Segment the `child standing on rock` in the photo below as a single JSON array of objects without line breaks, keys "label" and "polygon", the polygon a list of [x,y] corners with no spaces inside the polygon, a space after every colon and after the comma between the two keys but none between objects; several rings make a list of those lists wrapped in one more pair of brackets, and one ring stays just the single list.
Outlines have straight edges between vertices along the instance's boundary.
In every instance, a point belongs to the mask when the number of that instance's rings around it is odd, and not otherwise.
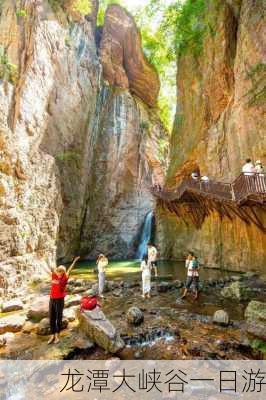
[{"label": "child standing on rock", "polygon": [[64,304],[64,299],[66,295],[66,288],[70,272],[74,267],[76,263],[80,257],[76,257],[73,261],[71,265],[68,270],[62,265],[49,271],[52,280],[51,284],[50,297],[49,307],[50,329],[52,335],[48,342],[48,344],[54,343],[55,344],[59,343],[59,334],[61,330],[62,324]]}]

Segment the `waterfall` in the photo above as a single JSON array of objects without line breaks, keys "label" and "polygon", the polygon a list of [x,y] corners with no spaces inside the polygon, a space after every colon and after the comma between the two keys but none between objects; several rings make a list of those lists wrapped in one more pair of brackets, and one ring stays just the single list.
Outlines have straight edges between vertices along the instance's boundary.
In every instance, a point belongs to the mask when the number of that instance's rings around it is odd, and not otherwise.
[{"label": "waterfall", "polygon": [[152,229],[153,211],[149,211],[146,216],[141,234],[140,241],[136,254],[136,258],[141,260],[143,257],[147,252],[147,246],[151,238]]}]

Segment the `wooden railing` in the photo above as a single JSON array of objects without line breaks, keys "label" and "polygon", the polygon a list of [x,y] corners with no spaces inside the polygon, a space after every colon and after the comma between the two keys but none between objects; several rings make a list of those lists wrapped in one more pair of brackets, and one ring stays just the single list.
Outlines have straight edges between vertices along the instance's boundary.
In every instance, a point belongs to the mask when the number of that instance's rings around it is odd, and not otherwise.
[{"label": "wooden railing", "polygon": [[239,204],[248,199],[252,195],[257,195],[258,199],[262,200],[266,198],[266,173],[256,173],[249,175],[243,173],[231,183],[218,182],[213,180],[205,181],[200,180],[186,179],[179,185],[177,189],[172,190],[168,189],[161,189],[153,187],[151,192],[157,197],[166,201],[180,200],[185,192],[195,192],[205,196],[210,196],[221,200],[238,202]]},{"label": "wooden railing", "polygon": [[252,175],[242,174],[232,183],[232,187],[233,199],[238,203],[240,203],[252,195],[262,195],[263,198],[266,194],[266,173],[257,173]]}]

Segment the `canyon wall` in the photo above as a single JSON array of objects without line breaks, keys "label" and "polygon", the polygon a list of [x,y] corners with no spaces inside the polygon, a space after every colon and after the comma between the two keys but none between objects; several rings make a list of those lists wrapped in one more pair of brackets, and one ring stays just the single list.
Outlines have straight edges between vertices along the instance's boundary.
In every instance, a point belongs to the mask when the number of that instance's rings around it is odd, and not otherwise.
[{"label": "canyon wall", "polygon": [[[208,1],[205,16],[207,23],[207,31],[203,38],[203,48],[200,56],[194,56],[192,47],[179,57],[177,79],[178,95],[176,120],[171,142],[171,153],[167,181],[169,187],[177,186],[183,178],[189,176],[196,167],[200,168],[201,174],[220,181],[229,182],[238,176],[246,158],[259,159],[266,165],[265,104],[265,16],[265,4],[259,0]],[[183,258],[187,250],[194,250],[201,258],[204,264],[213,267],[241,270],[255,269],[265,271],[266,257],[266,236],[255,226],[248,226],[237,219],[231,221],[225,218],[222,222],[215,212],[206,220],[200,230],[187,225],[175,216],[157,209],[157,237],[162,255],[166,258]],[[265,217],[258,207],[258,211],[265,222]]]},{"label": "canyon wall", "polygon": [[[165,132],[155,110],[149,107],[156,104],[159,87],[157,74],[149,65],[142,52],[139,40],[134,50],[145,69],[145,74],[138,74],[138,66],[134,74],[129,76],[129,70],[125,71],[131,84],[125,87],[108,80],[104,73],[109,62],[101,57],[95,43],[95,30],[98,1],[92,1],[89,15],[83,16],[73,7],[74,1],[55,2],[24,0],[17,7],[16,2],[1,1],[0,22],[0,47],[1,53],[0,76],[0,293],[6,294],[24,287],[26,282],[43,273],[45,267],[54,265],[57,260],[68,261],[81,250],[82,256],[93,257],[100,251],[105,251],[111,257],[124,257],[133,255],[136,247],[135,241],[146,214],[154,205],[149,190],[152,181],[162,182],[164,169],[161,142],[165,136]],[[124,17],[130,25],[127,35],[128,41],[131,34],[138,35],[132,17],[117,6],[112,12],[116,15]],[[143,98],[138,83],[147,84],[151,77],[157,85],[148,99]],[[103,33],[103,40],[108,36]]]},{"label": "canyon wall", "polygon": [[90,146],[93,150],[91,161],[90,174],[87,199],[87,205],[81,237],[81,250],[82,254],[93,257],[102,252],[115,259],[134,258],[141,230],[145,217],[149,211],[155,207],[154,200],[150,192],[150,187],[155,183],[163,183],[165,172],[165,161],[168,155],[164,153],[164,145],[168,137],[156,113],[156,104],[160,86],[158,74],[148,62],[143,54],[140,36],[133,17],[118,5],[110,5],[106,12],[99,53],[103,71],[104,84],[98,94],[97,109],[97,118]]}]

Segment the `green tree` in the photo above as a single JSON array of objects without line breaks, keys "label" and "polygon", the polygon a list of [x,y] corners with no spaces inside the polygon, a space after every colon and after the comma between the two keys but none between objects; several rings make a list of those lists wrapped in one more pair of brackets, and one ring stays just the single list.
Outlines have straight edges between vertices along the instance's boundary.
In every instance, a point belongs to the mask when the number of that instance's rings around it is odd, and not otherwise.
[{"label": "green tree", "polygon": [[98,26],[102,26],[104,23],[104,19],[106,10],[109,5],[114,4],[118,4],[122,6],[124,6],[124,4],[123,0],[99,0],[99,9],[97,19],[97,24]]}]

